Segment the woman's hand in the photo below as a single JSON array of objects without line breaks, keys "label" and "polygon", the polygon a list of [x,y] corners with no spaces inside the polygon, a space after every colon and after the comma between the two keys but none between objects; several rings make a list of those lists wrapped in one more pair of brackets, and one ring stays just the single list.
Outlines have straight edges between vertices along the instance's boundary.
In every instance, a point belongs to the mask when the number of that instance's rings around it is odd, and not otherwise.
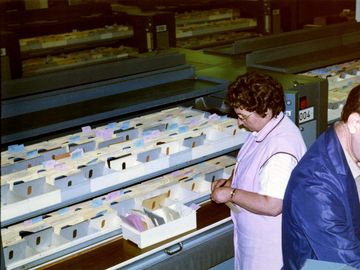
[{"label": "woman's hand", "polygon": [[217,203],[224,203],[228,202],[231,198],[231,194],[233,190],[230,186],[223,186],[215,188],[211,195],[212,200],[216,202]]},{"label": "woman's hand", "polygon": [[212,182],[211,189],[211,199],[217,203],[223,203],[227,202],[230,198],[231,190],[232,192],[231,184],[231,180],[229,179],[220,179]]},{"label": "woman's hand", "polygon": [[218,180],[212,181],[211,188],[211,192],[213,192],[216,188],[223,187],[223,186],[226,187],[230,187],[231,185],[231,180],[229,179],[220,179]]}]

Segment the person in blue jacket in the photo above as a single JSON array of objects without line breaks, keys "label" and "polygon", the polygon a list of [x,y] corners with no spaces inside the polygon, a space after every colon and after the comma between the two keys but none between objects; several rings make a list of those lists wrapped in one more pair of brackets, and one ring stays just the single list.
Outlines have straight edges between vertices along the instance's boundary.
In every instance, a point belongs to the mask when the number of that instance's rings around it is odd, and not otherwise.
[{"label": "person in blue jacket", "polygon": [[282,243],[284,270],[300,270],[307,259],[311,259],[341,263],[360,269],[360,201],[359,197],[360,191],[360,84],[351,90],[344,106],[340,120],[325,131],[308,150],[292,172],[285,194],[283,204],[282,233]]}]

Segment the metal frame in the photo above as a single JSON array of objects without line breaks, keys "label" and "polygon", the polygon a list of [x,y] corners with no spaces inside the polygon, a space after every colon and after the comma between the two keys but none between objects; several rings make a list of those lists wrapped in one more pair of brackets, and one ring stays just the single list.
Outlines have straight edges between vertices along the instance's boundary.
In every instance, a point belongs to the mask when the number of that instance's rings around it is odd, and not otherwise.
[{"label": "metal frame", "polygon": [[[202,96],[212,94],[226,89],[228,82],[224,80],[196,76],[194,67],[186,64],[184,55],[176,53],[126,60],[101,67],[88,67],[73,71],[60,72],[52,75],[48,74],[33,78],[3,82],[2,113],[1,117],[3,129],[1,140],[3,144],[9,144],[18,141],[28,140],[34,136],[45,135],[53,132],[57,132],[87,124],[106,120],[111,118],[124,116],[132,113],[144,111],[156,107],[183,102]],[[196,82],[207,84],[197,89],[181,89],[181,81],[192,80]],[[88,107],[90,103],[96,109],[85,115],[74,115],[70,113],[71,109],[77,110]],[[115,103],[108,108],[99,102],[105,102],[106,97]],[[28,128],[18,129],[16,121],[28,123]],[[148,98],[150,91],[154,91],[157,86],[163,88],[152,97]],[[129,93],[136,91],[137,100],[129,100]],[[47,120],[52,115],[55,120]],[[118,98],[117,102],[111,97]],[[77,77],[82,70],[81,76]]]}]

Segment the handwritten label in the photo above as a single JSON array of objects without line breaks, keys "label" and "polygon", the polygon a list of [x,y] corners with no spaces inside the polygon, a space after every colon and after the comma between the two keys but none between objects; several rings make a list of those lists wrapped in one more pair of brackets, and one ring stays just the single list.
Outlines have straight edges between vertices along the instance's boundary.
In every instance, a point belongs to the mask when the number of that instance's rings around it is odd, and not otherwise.
[{"label": "handwritten label", "polygon": [[71,159],[73,160],[78,159],[82,157],[83,157],[84,153],[84,150],[82,148],[78,148],[72,152],[71,153]]},{"label": "handwritten label", "polygon": [[26,153],[26,157],[27,159],[30,158],[36,157],[38,155],[38,151],[37,150],[34,150],[30,151]]},{"label": "handwritten label", "polygon": [[29,226],[36,223],[40,222],[44,219],[43,218],[42,216],[38,216],[38,217],[33,218],[29,220],[24,221],[24,226]]},{"label": "handwritten label", "polygon": [[96,161],[99,159],[97,158],[95,158],[87,162],[87,166],[88,165],[96,163]]},{"label": "handwritten label", "polygon": [[59,171],[68,171],[69,169],[67,165],[68,164],[61,162],[63,163],[59,163],[54,165],[54,169],[58,170]]},{"label": "handwritten label", "polygon": [[82,128],[82,132],[85,133],[91,133],[92,130],[90,126],[85,126],[83,127]]},{"label": "handwritten label", "polygon": [[189,207],[195,211],[199,209],[200,207],[200,206],[194,203],[192,203]]},{"label": "handwritten label", "polygon": [[11,153],[16,153],[23,152],[25,149],[24,144],[15,144],[17,145],[12,145],[8,146],[8,151]]},{"label": "handwritten label", "polygon": [[130,128],[130,121],[124,121],[126,122],[122,122],[120,125],[120,129],[125,130]]},{"label": "handwritten label", "polygon": [[143,139],[139,139],[135,141],[134,144],[135,147],[143,147],[144,145],[144,140]]},{"label": "handwritten label", "polygon": [[146,135],[143,136],[145,140],[152,140],[160,136],[161,134],[160,130],[153,130],[149,132],[146,132]]},{"label": "handwritten label", "polygon": [[65,208],[60,209],[56,212],[60,215],[63,215],[67,213],[68,211],[69,213],[69,207],[65,207]]},{"label": "handwritten label", "polygon": [[193,119],[191,120],[189,125],[192,127],[197,126],[199,124],[199,120],[197,119]]},{"label": "handwritten label", "polygon": [[117,198],[123,194],[123,191],[119,190],[117,191],[115,191],[110,193],[106,195],[105,194],[105,199],[106,201],[113,200]]},{"label": "handwritten label", "polygon": [[69,139],[69,143],[73,143],[81,141],[80,140],[80,135],[72,135],[74,136],[70,136]]},{"label": "handwritten label", "polygon": [[171,173],[171,176],[176,177],[180,175],[181,173],[181,171],[175,171]]},{"label": "handwritten label", "polygon": [[116,127],[116,123],[114,122],[110,123],[108,123],[107,126],[107,128],[111,129],[115,129]]},{"label": "handwritten label", "polygon": [[96,208],[102,205],[103,205],[103,201],[100,199],[95,199],[91,201],[91,206],[94,208]]},{"label": "handwritten label", "polygon": [[101,129],[96,131],[96,136],[101,138],[105,140],[111,139],[113,135],[113,130],[111,129]]},{"label": "handwritten label", "polygon": [[173,130],[178,128],[178,124],[176,123],[171,123],[170,126],[169,124],[167,129],[169,130]]},{"label": "handwritten label", "polygon": [[47,161],[46,161],[42,163],[44,168],[47,169],[53,169],[57,163],[57,161],[53,160],[49,160]]},{"label": "handwritten label", "polygon": [[215,121],[220,119],[220,116],[216,114],[212,114],[208,117],[210,120],[214,120]]},{"label": "handwritten label", "polygon": [[188,131],[189,130],[188,126],[180,126],[178,130],[180,134],[181,133],[184,133]]}]

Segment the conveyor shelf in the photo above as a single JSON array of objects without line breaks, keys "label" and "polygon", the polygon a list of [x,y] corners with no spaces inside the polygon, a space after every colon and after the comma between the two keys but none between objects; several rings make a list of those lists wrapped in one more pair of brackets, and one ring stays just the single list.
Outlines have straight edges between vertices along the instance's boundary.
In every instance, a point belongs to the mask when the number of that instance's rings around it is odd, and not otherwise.
[{"label": "conveyor shelf", "polygon": [[[238,40],[244,39],[248,39],[252,37],[258,36],[260,34],[253,32],[239,32],[236,31],[232,32],[228,32],[220,34],[212,34],[208,36],[196,37],[194,37],[192,41],[191,37],[188,41],[186,39],[182,40],[181,39],[177,40],[177,47],[179,47],[196,50],[203,49],[204,49],[205,52],[209,47],[214,47],[218,48],[217,46],[223,45],[225,48],[229,44]],[[196,39],[198,40],[193,40]],[[224,45],[227,44],[226,46]]]},{"label": "conveyor shelf", "polygon": [[[262,69],[267,69],[280,72],[293,73],[297,73],[334,64],[352,60],[360,57],[360,43],[356,43],[350,45],[337,47],[335,48],[330,48],[304,54],[287,57],[270,61],[265,61],[260,63],[256,63],[250,64],[250,66]],[[282,48],[278,48],[279,50]]]},{"label": "conveyor shelf", "polygon": [[208,11],[207,15],[203,15],[202,11],[198,12],[190,12],[184,16],[184,14],[179,14],[181,15],[176,16],[176,24],[179,25],[185,25],[191,23],[207,22],[211,21],[222,20],[226,20],[234,18],[239,17],[239,12],[234,10],[218,10],[218,12],[215,12],[211,13],[211,11]]},{"label": "conveyor shelf", "polygon": [[[50,130],[55,131],[105,119],[113,117],[117,117],[131,113],[168,104],[168,105],[207,95],[221,91],[225,88],[223,84],[199,78],[195,79],[190,79],[174,82],[133,91],[86,101],[79,103],[66,105],[52,109],[47,109],[29,114],[10,117],[2,121],[2,125],[6,126],[3,136],[4,141],[8,141],[12,137],[28,137],[35,132],[37,134],[44,134]],[[36,118],[40,121],[31,121]]]},{"label": "conveyor shelf", "polygon": [[[296,74],[343,63],[355,60],[360,58],[360,31],[349,32],[345,31],[343,34],[335,35],[331,35],[327,37],[305,41],[277,47],[255,51],[246,55],[246,66],[249,68]],[[342,108],[329,108],[327,123],[331,124],[339,119]],[[359,24],[355,24],[355,27],[359,27]]]},{"label": "conveyor shelf", "polygon": [[70,39],[66,39],[60,35],[59,36],[58,40],[50,40],[47,42],[42,43],[39,41],[35,41],[29,42],[30,46],[26,44],[26,39],[21,41],[24,45],[21,48],[21,52],[22,58],[26,58],[49,54],[63,53],[67,51],[75,51],[81,49],[92,48],[96,46],[107,45],[118,42],[123,39],[128,39],[134,36],[133,29],[130,29],[126,31],[117,31],[100,34],[89,34],[89,36]]},{"label": "conveyor shelf", "polygon": [[329,25],[317,28],[303,29],[264,36],[245,39],[237,40],[231,45],[224,45],[216,47],[206,49],[205,52],[208,53],[230,55],[246,54],[254,51],[268,49],[281,46],[290,45],[296,43],[301,42],[334,36],[338,37],[346,33],[348,33],[360,31],[360,24],[352,22],[346,22],[337,24]]},{"label": "conveyor shelf", "polygon": [[255,29],[257,25],[255,21],[250,23],[249,22],[233,24],[228,26],[212,27],[197,29],[193,29],[195,30],[181,32],[177,31],[176,36],[177,39],[197,36],[224,32],[237,30],[238,31],[253,30]]},{"label": "conveyor shelf", "polygon": [[[4,82],[2,93],[2,144],[8,143],[66,129],[78,127],[91,123],[103,121],[115,117],[120,118],[132,113],[157,108],[165,104],[169,106],[225,90],[228,82],[224,80],[196,76],[194,67],[184,64],[185,58],[177,53],[173,55],[161,55],[147,58],[139,58],[129,59],[96,67],[84,67],[79,70],[75,69],[52,74],[48,74],[24,80],[19,80],[16,84],[12,82]],[[50,88],[48,81],[52,81],[54,90]],[[65,83],[64,79],[70,77]],[[26,87],[32,82],[31,87]]]},{"label": "conveyor shelf", "polygon": [[[221,256],[212,256],[206,253],[194,253],[189,257],[196,256],[196,260],[203,262],[206,261],[203,257],[206,255],[207,263],[209,267],[217,264],[233,256],[233,251],[232,242],[216,241],[216,238],[225,234],[232,235],[233,227],[230,217],[230,210],[223,204],[218,205],[212,202],[207,202],[200,207],[197,211],[197,229],[183,234],[143,249],[138,248],[135,244],[120,237],[115,237],[112,241],[108,241],[94,248],[84,250],[79,254],[74,254],[47,265],[40,266],[38,269],[47,269],[51,270],[62,269],[72,269],[75,264],[80,269],[105,269],[111,267],[111,269],[142,269],[146,266],[146,269],[162,269],[160,265],[165,260],[169,260],[188,252],[192,248],[211,241],[217,246],[221,244],[223,249],[206,247],[210,253],[221,250]],[[189,265],[194,258],[187,257],[187,259],[173,262],[178,268],[181,264],[183,269],[190,269]],[[179,252],[175,252],[171,255],[171,247],[179,248]],[[170,253],[169,256],[166,252]]]},{"label": "conveyor shelf", "polygon": [[[112,191],[124,188],[161,175],[180,169],[184,168],[191,165],[219,156],[238,150],[241,146],[243,142],[240,142],[239,145],[232,147],[204,156],[200,158],[196,159],[163,169],[149,174],[145,174],[141,177],[135,178],[125,182],[108,187],[98,191],[88,193],[84,195],[79,196],[75,198],[71,198],[63,201],[61,203],[46,207],[36,211],[26,213],[25,215],[18,216],[14,218],[9,219],[5,221],[1,221],[1,227],[9,226],[10,225],[34,217],[50,212],[54,211],[61,208],[86,200],[108,193]],[[121,176],[121,171],[113,175],[114,178]]]}]

